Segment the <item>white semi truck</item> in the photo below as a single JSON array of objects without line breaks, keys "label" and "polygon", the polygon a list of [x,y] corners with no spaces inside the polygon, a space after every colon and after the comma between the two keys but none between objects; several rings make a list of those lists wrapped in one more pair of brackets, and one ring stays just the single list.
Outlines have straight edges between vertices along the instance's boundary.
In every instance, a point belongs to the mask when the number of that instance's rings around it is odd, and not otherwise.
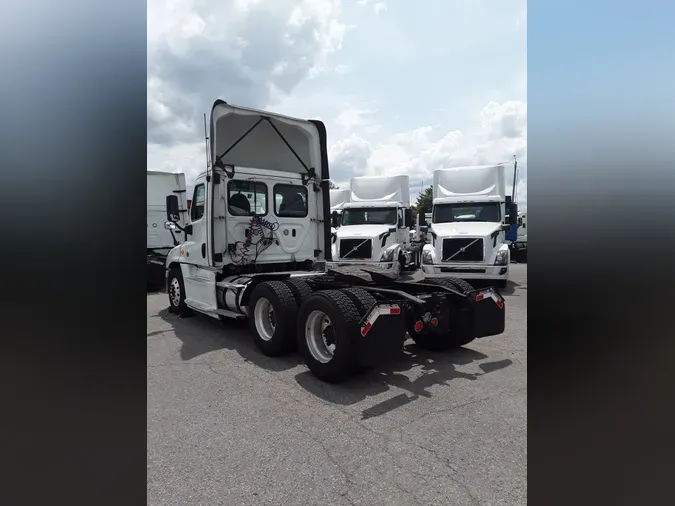
[{"label": "white semi truck", "polygon": [[429,278],[446,277],[458,277],[464,280],[482,280],[499,287],[505,287],[509,276],[509,247],[505,239],[505,231],[517,220],[517,206],[509,202],[510,210],[509,219],[511,223],[506,222],[506,209],[505,170],[503,164],[482,166],[439,169],[434,172],[433,207],[431,222],[429,226],[431,242],[424,246],[422,264],[424,276]]},{"label": "white semi truck", "polygon": [[186,239],[178,229],[170,230],[165,229],[166,213],[166,195],[171,194],[176,195],[178,202],[178,219],[177,223],[181,228],[187,223],[187,208],[186,181],[185,174],[156,171],[147,171],[147,254],[146,258],[147,268],[147,287],[152,290],[161,288],[164,283],[164,266],[168,252],[180,242]]},{"label": "white semi truck", "polygon": [[333,214],[333,225],[338,226],[333,243],[332,252],[334,265],[366,265],[375,266],[397,273],[401,271],[419,268],[421,261],[421,244],[412,241],[410,232],[413,227],[409,193],[409,175],[398,176],[364,177],[355,177],[351,179],[349,201],[343,204],[341,215]]},{"label": "white semi truck", "polygon": [[402,347],[408,328],[420,345],[437,351],[461,346],[479,337],[501,334],[505,329],[504,300],[494,289],[474,290],[453,279],[417,283],[403,282],[397,276],[361,266],[326,268],[331,259],[329,175],[325,128],[320,121],[298,119],[258,110],[232,106],[218,99],[211,108],[208,170],[196,178],[188,225],[178,225],[179,200],[175,194],[167,195],[167,229],[182,229],[188,238],[170,251],[166,261],[167,287],[170,311],[186,318],[196,311],[214,318],[249,318],[253,340],[262,353],[271,356],[285,354],[298,347],[309,369],[324,381],[337,382],[387,356],[386,351]]}]

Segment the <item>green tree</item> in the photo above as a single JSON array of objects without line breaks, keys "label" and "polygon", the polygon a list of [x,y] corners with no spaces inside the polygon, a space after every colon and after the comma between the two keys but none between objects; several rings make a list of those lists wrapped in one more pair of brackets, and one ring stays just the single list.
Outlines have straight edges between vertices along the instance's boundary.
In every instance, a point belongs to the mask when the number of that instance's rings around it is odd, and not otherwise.
[{"label": "green tree", "polygon": [[414,217],[416,218],[417,214],[421,213],[422,215],[426,213],[430,213],[432,209],[433,195],[433,186],[430,186],[420,193],[415,204],[412,208]]}]

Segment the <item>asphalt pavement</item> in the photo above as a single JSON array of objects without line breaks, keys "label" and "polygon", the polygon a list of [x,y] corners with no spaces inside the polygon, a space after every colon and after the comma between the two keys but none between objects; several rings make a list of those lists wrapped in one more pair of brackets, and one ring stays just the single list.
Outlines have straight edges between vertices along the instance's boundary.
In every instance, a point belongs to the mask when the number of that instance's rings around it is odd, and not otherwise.
[{"label": "asphalt pavement", "polygon": [[425,352],[408,340],[404,351],[394,361],[337,386],[322,383],[309,372],[296,354],[279,359],[261,356],[250,339],[246,322],[221,322],[202,316],[183,319],[169,313],[166,293],[148,294],[147,359],[148,438],[147,451],[147,499],[149,505],[336,505],[526,505],[527,415],[527,265],[512,263],[512,281],[503,292],[507,302],[506,331],[503,335],[476,340],[460,350],[446,353]]}]

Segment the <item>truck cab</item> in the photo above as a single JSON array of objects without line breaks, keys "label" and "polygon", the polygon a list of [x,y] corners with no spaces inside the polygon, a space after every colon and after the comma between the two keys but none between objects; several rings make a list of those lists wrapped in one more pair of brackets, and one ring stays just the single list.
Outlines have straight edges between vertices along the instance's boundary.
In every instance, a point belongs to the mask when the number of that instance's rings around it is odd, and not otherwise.
[{"label": "truck cab", "polygon": [[409,195],[409,177],[405,175],[385,177],[355,177],[351,179],[349,201],[342,205],[342,212],[340,216],[333,215],[333,223],[337,226],[332,247],[332,257],[335,265],[372,265],[396,272],[417,267],[421,252],[412,251],[410,233],[413,223]]},{"label": "truck cab", "polygon": [[[433,208],[429,230],[431,238],[430,244],[424,245],[422,266],[425,277],[453,276],[466,280],[483,280],[504,288],[508,280],[510,256],[505,234],[512,224],[506,221],[507,209],[503,165],[490,166],[464,167],[435,170],[434,175]],[[516,212],[510,207],[510,219],[515,223]]]},{"label": "truck cab", "polygon": [[179,269],[184,287],[186,306],[211,316],[245,316],[247,309],[241,298],[246,290],[229,288],[232,283],[244,288],[256,275],[265,274],[269,277],[279,272],[311,273],[324,268],[330,236],[330,231],[324,219],[329,210],[329,200],[324,126],[319,122],[296,119],[246,108],[235,107],[218,100],[212,109],[210,132],[210,169],[196,177],[190,208],[189,223],[185,228],[187,240],[171,250],[166,261],[166,273]]}]

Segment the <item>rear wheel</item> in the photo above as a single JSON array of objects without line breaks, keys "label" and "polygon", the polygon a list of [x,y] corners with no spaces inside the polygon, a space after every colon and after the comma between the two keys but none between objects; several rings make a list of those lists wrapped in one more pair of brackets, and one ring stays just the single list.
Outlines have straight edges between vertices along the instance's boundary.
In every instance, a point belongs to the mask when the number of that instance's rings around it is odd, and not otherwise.
[{"label": "rear wheel", "polygon": [[313,293],[304,303],[298,313],[298,326],[300,330],[298,337],[298,347],[310,371],[321,380],[331,383],[343,381],[355,373],[357,364],[358,353],[359,323],[360,319],[358,309],[347,294],[336,290],[323,290]]},{"label": "rear wheel", "polygon": [[290,288],[281,281],[269,281],[261,283],[254,288],[249,304],[251,313],[250,323],[254,342],[263,354],[270,356],[278,356],[294,351],[296,335],[296,322],[298,307],[294,296]]},{"label": "rear wheel", "polygon": [[298,307],[300,307],[304,301],[313,293],[313,291],[309,284],[305,281],[299,278],[289,278],[282,281],[290,289],[294,296],[296,300]]},{"label": "rear wheel", "polygon": [[[414,328],[414,322],[409,323],[408,333],[417,345],[424,349],[435,351],[444,351],[460,347],[474,340],[474,336],[466,326],[459,325],[459,318],[466,317],[458,309],[450,313],[450,326],[448,330],[443,332],[439,332],[434,330],[423,330],[417,333]],[[458,278],[434,278],[422,280],[424,283],[442,286],[464,293],[473,290],[473,287],[467,282]]]}]

